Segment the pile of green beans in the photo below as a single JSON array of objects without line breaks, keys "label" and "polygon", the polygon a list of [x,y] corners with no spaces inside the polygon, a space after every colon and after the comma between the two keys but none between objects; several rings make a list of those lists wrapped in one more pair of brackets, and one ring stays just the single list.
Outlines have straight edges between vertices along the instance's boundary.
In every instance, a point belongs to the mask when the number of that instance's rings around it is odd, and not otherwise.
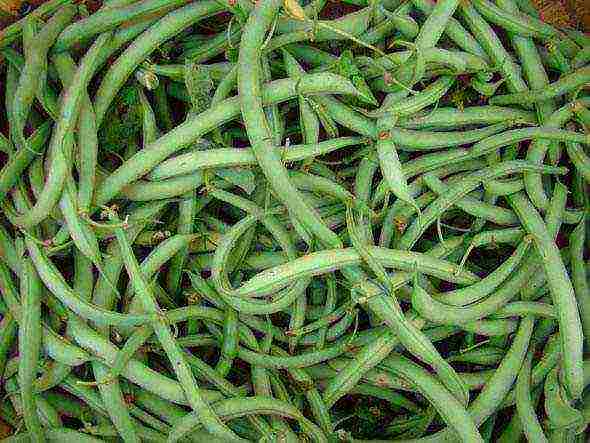
[{"label": "pile of green beans", "polygon": [[529,442],[583,443],[590,440],[590,81],[590,35],[545,24],[527,0],[104,0],[95,11],[74,0],[49,0],[0,32],[0,428],[10,430],[5,442],[425,442]]}]

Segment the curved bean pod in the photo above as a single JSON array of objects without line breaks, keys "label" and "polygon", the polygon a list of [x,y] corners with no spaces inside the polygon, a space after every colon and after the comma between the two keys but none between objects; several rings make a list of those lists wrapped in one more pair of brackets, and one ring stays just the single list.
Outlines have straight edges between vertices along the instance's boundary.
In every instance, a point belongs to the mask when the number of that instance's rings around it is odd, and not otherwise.
[{"label": "curved bean pod", "polygon": [[[240,114],[240,104],[239,97],[234,97],[225,100],[202,113],[188,118],[185,122],[136,153],[122,165],[102,181],[96,192],[95,197],[95,205],[100,206],[105,205],[125,187],[150,171],[162,161],[172,154],[194,143],[197,139],[226,122],[231,120]],[[300,80],[286,79],[270,82],[264,89],[262,93],[262,101],[264,105],[283,102],[300,94],[320,94],[337,93],[357,95],[356,89],[347,81],[336,75],[327,73],[303,75]]]}]

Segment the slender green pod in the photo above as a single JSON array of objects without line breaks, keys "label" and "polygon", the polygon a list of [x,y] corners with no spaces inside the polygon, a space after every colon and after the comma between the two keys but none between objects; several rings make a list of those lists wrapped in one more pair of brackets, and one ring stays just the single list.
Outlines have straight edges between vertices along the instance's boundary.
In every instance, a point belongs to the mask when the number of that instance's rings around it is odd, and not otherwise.
[{"label": "slender green pod", "polygon": [[31,440],[35,442],[45,442],[44,432],[37,413],[37,408],[33,391],[33,384],[39,359],[41,344],[41,307],[42,285],[30,259],[25,257],[22,261],[21,284],[20,292],[22,304],[19,332],[19,362],[18,375],[21,394],[23,415],[26,426],[31,436]]},{"label": "slender green pod", "polygon": [[590,81],[590,67],[583,67],[571,73],[563,76],[543,89],[523,92],[505,95],[496,96],[490,99],[490,104],[495,105],[499,105],[524,104],[534,102],[539,102],[562,96],[574,91],[583,86]]},{"label": "slender green pod", "polygon": [[570,243],[571,265],[571,278],[574,289],[581,320],[582,327],[587,348],[589,346],[588,339],[590,336],[590,288],[588,282],[588,277],[585,263],[584,262],[584,253],[586,234],[586,218],[584,217],[571,233],[569,241]]},{"label": "slender green pod", "polygon": [[546,273],[548,285],[559,317],[560,335],[562,341],[563,357],[566,384],[568,391],[573,398],[578,398],[583,388],[582,371],[582,354],[583,342],[582,327],[573,287],[564,265],[559,251],[540,216],[526,196],[521,192],[508,197],[510,203],[521,220],[524,227],[533,238],[537,250],[542,258],[542,263]]}]

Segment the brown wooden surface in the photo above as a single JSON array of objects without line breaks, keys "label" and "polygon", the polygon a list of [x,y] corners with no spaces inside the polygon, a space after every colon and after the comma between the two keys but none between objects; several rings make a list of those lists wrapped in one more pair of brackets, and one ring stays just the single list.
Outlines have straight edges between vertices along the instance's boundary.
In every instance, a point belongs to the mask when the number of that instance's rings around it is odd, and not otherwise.
[{"label": "brown wooden surface", "polygon": [[576,28],[590,32],[590,0],[532,0],[540,11],[543,19],[549,23],[559,27],[567,26]]},{"label": "brown wooden surface", "polygon": [[564,0],[533,0],[533,3],[536,5],[540,12],[541,19],[557,27],[576,27],[576,19],[566,4]]},{"label": "brown wooden surface", "polygon": [[590,0],[571,0],[568,2],[571,10],[574,11],[577,20],[583,28],[588,32],[590,32]]}]

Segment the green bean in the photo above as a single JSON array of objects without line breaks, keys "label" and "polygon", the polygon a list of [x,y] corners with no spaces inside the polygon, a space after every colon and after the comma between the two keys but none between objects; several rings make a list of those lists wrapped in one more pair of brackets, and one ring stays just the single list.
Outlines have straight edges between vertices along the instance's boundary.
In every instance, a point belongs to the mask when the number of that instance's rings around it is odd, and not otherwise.
[{"label": "green bean", "polygon": [[67,0],[51,0],[53,1],[48,1],[41,4],[33,11],[25,17],[6,27],[2,30],[2,34],[0,36],[0,47],[4,47],[9,45],[20,36],[25,22],[29,20],[37,20],[41,18],[45,19],[53,14],[65,5],[72,3]]},{"label": "green bean", "polygon": [[[262,272],[258,274],[247,282],[238,290],[232,290],[217,278],[216,285],[218,291],[228,294],[244,296],[249,295],[261,296],[283,287],[293,280],[310,275],[318,275],[347,266],[358,264],[361,260],[358,254],[351,248],[337,250],[329,250],[313,253],[290,262]],[[380,263],[387,267],[392,267],[402,270],[411,271],[416,269],[429,275],[461,284],[469,284],[478,281],[477,277],[467,271],[459,269],[451,263],[429,257],[419,253],[392,250],[371,246],[370,251]],[[221,246],[217,251],[222,250]]]},{"label": "green bean", "polygon": [[483,345],[474,349],[463,351],[457,354],[448,357],[446,361],[453,362],[468,363],[473,364],[495,366],[501,361],[505,354],[505,351],[496,347]]},{"label": "green bean", "polygon": [[[333,313],[336,308],[337,296],[335,279],[333,277],[329,277],[325,279],[326,285],[325,292],[322,288],[322,292],[324,296],[324,302],[325,302],[322,314],[325,316],[328,316]],[[328,325],[323,326],[325,327],[320,328],[317,334],[317,342],[315,345],[317,349],[322,349],[325,345],[325,344],[329,331]]]},{"label": "green bean", "polygon": [[[241,440],[219,420],[199,391],[185,359],[167,326],[159,319],[153,323],[154,330],[167,354],[191,407],[199,414],[207,430],[215,435],[223,436],[232,440]],[[150,287],[144,277],[134,256],[124,231],[119,227],[115,231],[125,266],[129,274],[137,296],[140,297],[145,310],[159,316],[159,310]]]},{"label": "green bean", "polygon": [[540,254],[554,304],[557,310],[563,349],[568,351],[563,353],[563,360],[567,390],[574,398],[578,398],[582,390],[581,369],[583,340],[581,323],[573,288],[558,250],[539,215],[526,196],[522,192],[508,197],[510,202],[525,228],[533,238],[536,248]]},{"label": "green bean", "polygon": [[38,362],[41,343],[41,331],[40,327],[41,317],[41,303],[42,285],[29,258],[25,258],[22,263],[21,282],[20,290],[22,302],[22,307],[19,332],[19,383],[21,391],[23,414],[26,426],[31,435],[31,439],[36,442],[41,442],[45,440],[43,430],[37,414],[37,408],[33,392],[33,383]]},{"label": "green bean", "polygon": [[216,371],[225,376],[231,368],[233,360],[237,352],[237,347],[239,342],[238,337],[238,315],[237,311],[231,308],[228,308],[226,314],[224,324],[223,342],[221,349],[221,355],[216,367]]},{"label": "green bean", "polygon": [[375,124],[370,120],[359,113],[357,113],[345,105],[334,98],[329,96],[318,96],[316,100],[332,119],[343,126],[348,128],[355,132],[367,137],[376,138],[377,136],[377,132]]},{"label": "green bean", "polygon": [[220,392],[226,396],[238,397],[244,395],[244,390],[233,386],[232,384],[227,381],[213,368],[205,363],[199,358],[195,356],[188,351],[185,351],[184,356],[194,372],[198,374],[199,378],[203,379],[217,388]]},{"label": "green bean", "polygon": [[18,178],[27,167],[35,158],[35,154],[41,152],[49,137],[51,125],[47,122],[37,128],[35,132],[31,135],[27,141],[27,145],[30,149],[24,149],[18,150],[14,156],[7,162],[0,172],[0,200],[4,200],[11,188],[15,186]]},{"label": "green bean", "polygon": [[295,58],[300,59],[313,66],[326,66],[330,65],[336,61],[338,58],[328,52],[322,50],[311,46],[295,43],[293,43],[285,47]]},{"label": "green bean", "polygon": [[[485,278],[473,285],[453,291],[446,292],[436,298],[439,302],[454,306],[467,306],[482,299],[497,289],[494,297],[488,297],[488,303],[495,298],[508,301],[511,296],[515,296],[518,291],[521,290],[528,280],[528,273],[522,272],[518,272],[510,278],[510,276],[521,262],[527,253],[530,240],[525,239],[514,252],[511,257]],[[502,284],[504,285],[499,289],[497,288]]]},{"label": "green bean", "polygon": [[[498,368],[494,373],[478,396],[470,406],[468,410],[473,420],[476,424],[480,424],[495,411],[506,394],[512,385],[518,374],[522,362],[526,357],[534,322],[530,316],[522,320],[511,346]],[[452,433],[447,429],[425,439],[432,441],[453,441]]]},{"label": "green bean", "polygon": [[182,29],[203,18],[221,12],[225,9],[224,5],[211,0],[185,6],[169,13],[157,21],[130,45],[119,57],[115,63],[110,66],[101,83],[96,94],[94,104],[97,127],[101,126],[107,110],[115,95],[133,71],[158,45],[179,33]]},{"label": "green bean", "polygon": [[414,363],[402,356],[393,355],[387,358],[382,362],[382,366],[400,375],[417,386],[419,390],[433,405],[449,426],[451,426],[459,435],[462,440],[475,442],[483,440],[480,435],[473,420],[461,404],[440,384],[429,374],[423,369]]},{"label": "green bean", "polygon": [[[95,391],[87,386],[85,386],[83,381],[76,378],[77,377],[70,376],[61,386],[62,389],[75,396],[83,400],[95,411],[98,421],[101,421],[106,424],[104,420],[100,420],[107,415],[107,408]],[[154,431],[146,430],[141,423],[136,420],[133,420],[133,427],[137,430],[139,435],[144,439],[146,433],[153,436]],[[160,438],[155,441],[161,441],[162,437],[160,433]],[[90,433],[97,430],[89,429]],[[112,429],[109,424],[109,430]]]},{"label": "green bean", "polygon": [[454,108],[440,108],[400,120],[397,125],[406,129],[452,129],[470,125],[494,124],[511,121],[518,121],[524,124],[531,124],[536,122],[536,116],[533,116],[530,112],[506,107],[494,106],[472,106],[464,108],[462,111]]},{"label": "green bean", "polygon": [[103,8],[90,16],[71,25],[64,29],[55,43],[54,51],[64,51],[79,42],[89,39],[95,35],[109,30],[124,22],[135,20],[139,17],[144,16],[149,16],[153,14],[161,14],[166,11],[183,5],[183,1],[159,0],[143,1],[136,3],[128,0],[118,5],[114,8]]},{"label": "green bean", "polygon": [[52,161],[44,189],[33,208],[25,214],[16,218],[15,223],[24,227],[32,227],[45,219],[59,198],[66,181],[68,160],[62,146],[75,122],[78,115],[82,94],[90,79],[96,67],[94,63],[96,54],[101,48],[101,41],[93,45],[90,51],[86,54],[69,86],[62,102],[59,121],[53,135],[49,149],[52,156]]},{"label": "green bean", "polygon": [[[459,47],[465,51],[482,57],[487,58],[486,54],[480,45],[469,32],[465,30],[459,21],[451,17],[448,21],[446,28],[444,29],[444,33]],[[427,15],[431,13],[437,3],[430,0],[412,0],[412,3],[420,10]]]},{"label": "green bean", "polygon": [[40,396],[36,396],[35,400],[38,409],[38,413],[41,419],[47,427],[55,428],[56,427],[62,427],[63,425],[58,413],[52,405]]},{"label": "green bean", "polygon": [[538,420],[535,410],[534,404],[531,398],[530,390],[531,366],[533,355],[531,350],[524,361],[517,378],[516,389],[517,400],[516,405],[519,417],[523,427],[523,431],[527,439],[534,441],[544,442],[548,441]]},{"label": "green bean", "polygon": [[[303,31],[307,34],[311,31],[314,41],[338,40],[347,39],[361,34],[366,31],[372,15],[373,7],[367,7],[330,21],[319,20],[315,21],[303,21],[286,16],[279,18],[276,27],[277,34],[293,34],[299,31]],[[309,35],[306,39],[310,39]]]},{"label": "green bean", "polygon": [[579,426],[582,419],[580,411],[570,405],[565,393],[558,378],[558,367],[551,369],[544,384],[545,406],[547,413],[549,428],[569,428]]},{"label": "green bean", "polygon": [[[61,441],[76,441],[82,443],[99,443],[104,441],[90,436],[84,433],[67,428],[55,428],[53,429],[48,429],[45,436],[48,441],[60,442]],[[23,443],[31,441],[32,437],[29,433],[20,433],[6,438],[5,441],[9,443]]]},{"label": "green bean", "polygon": [[[203,113],[191,118],[134,155],[102,182],[95,194],[95,204],[99,206],[105,204],[126,186],[149,171],[168,156],[189,145],[197,139],[226,121],[230,120],[240,113],[240,103],[238,98],[230,98],[212,107]],[[303,76],[299,81],[288,79],[271,82],[264,90],[262,100],[264,104],[277,103],[302,94],[337,92],[356,95],[356,89],[348,82],[343,82],[342,78],[333,74],[324,73]]]},{"label": "green bean", "polygon": [[[549,82],[548,76],[543,66],[541,58],[532,38],[524,37],[517,35],[512,35],[511,39],[523,66],[524,73],[528,83],[532,89],[537,89],[545,87]],[[554,106],[552,100],[536,104],[536,107],[540,123],[544,123],[549,117],[554,110]],[[514,14],[519,12],[518,6],[510,0],[504,0],[498,6]]]},{"label": "green bean", "polygon": [[404,408],[412,412],[418,412],[419,408],[416,404],[409,400],[404,396],[391,390],[363,383],[360,383],[351,389],[351,394],[364,395],[379,398],[388,402],[393,406]]},{"label": "green bean", "polygon": [[[527,0],[372,2],[350,0],[357,6],[337,13],[320,0],[301,7],[298,0],[208,1],[184,5],[177,0],[110,0],[96,14],[66,5],[72,16],[53,29],[60,15],[31,14],[19,42],[23,22],[0,39],[6,66],[5,107],[10,137],[0,136],[0,150],[8,165],[0,170],[0,196],[5,222],[0,231],[0,372],[6,382],[0,410],[19,440],[79,440],[68,428],[108,441],[282,441],[381,438],[403,441],[508,441],[535,434],[540,440],[581,441],[587,420],[583,392],[590,379],[590,361],[583,361],[586,273],[587,153],[586,40],[578,33],[542,24]],[[35,331],[15,342],[15,333],[27,333],[24,288],[29,282],[25,261],[39,287]],[[32,336],[37,340],[34,367],[22,352]],[[364,432],[365,421],[383,428]],[[17,372],[28,371],[26,384],[18,379]],[[53,38],[34,45],[44,32]],[[28,429],[19,431],[23,415]]]},{"label": "green bean", "polygon": [[[435,369],[445,385],[449,387],[462,404],[467,404],[468,393],[466,388],[459,378],[454,370],[440,355],[429,340],[421,333],[419,325],[423,324],[423,320],[418,318],[411,322],[405,318],[397,301],[393,296],[385,297],[382,288],[365,278],[358,281],[358,271],[349,270],[348,278],[354,281],[362,295],[358,302],[366,302],[370,310],[388,325],[399,337],[400,341],[411,353],[427,363]],[[385,271],[366,246],[362,244],[359,236],[355,231],[350,208],[347,212],[347,224],[354,247],[375,273],[387,292],[393,294],[395,285],[388,277]]]},{"label": "green bean", "polygon": [[522,179],[509,179],[507,180],[493,180],[485,184],[484,187],[486,191],[495,196],[506,196],[517,192],[524,189],[524,183]]},{"label": "green bean", "polygon": [[[570,238],[571,268],[571,276],[581,320],[583,331],[588,331],[590,327],[590,315],[588,303],[590,302],[590,289],[588,283],[586,268],[583,257],[586,233],[586,220],[585,216],[572,232]],[[584,333],[584,337],[589,337],[590,332]]]},{"label": "green bean", "polygon": [[[297,420],[308,436],[315,442],[326,442],[328,441],[322,430],[302,415],[297,409],[285,402],[275,399],[263,397],[251,397],[240,399],[227,399],[216,403],[213,407],[216,413],[222,417],[229,419],[259,413],[274,414]],[[185,435],[192,431],[201,424],[202,418],[195,414],[188,414],[174,426],[169,436],[169,442],[177,441]]]},{"label": "green bean", "polygon": [[[142,273],[146,279],[151,280],[154,274],[156,273],[180,250],[187,247],[189,243],[195,239],[195,235],[186,235],[178,234],[168,238],[151,251],[151,252],[142,262],[140,266]],[[142,312],[140,299],[134,296],[133,284],[129,284],[126,291],[125,297],[129,303],[128,309],[130,313]]]},{"label": "green bean", "polygon": [[577,89],[590,81],[590,67],[583,67],[571,73],[563,76],[558,80],[554,82],[542,89],[534,91],[529,91],[512,94],[496,96],[490,99],[490,104],[495,105],[522,104],[524,103],[539,102],[562,96]]},{"label": "green bean", "polygon": [[323,242],[329,245],[338,247],[340,242],[336,235],[329,229],[307,205],[289,180],[285,169],[275,151],[271,149],[271,140],[272,135],[268,129],[262,107],[262,98],[258,92],[261,80],[258,62],[251,63],[260,57],[260,47],[263,43],[265,31],[270,25],[278,8],[278,4],[268,2],[255,11],[250,17],[248,24],[245,28],[240,47],[240,58],[238,64],[238,88],[243,117],[254,154],[258,163],[274,191],[289,211],[305,228],[313,233]]},{"label": "green bean", "polygon": [[5,372],[6,362],[8,361],[9,351],[17,335],[17,323],[13,316],[9,312],[5,313],[0,323],[0,377],[3,379],[7,378]]},{"label": "green bean", "polygon": [[382,138],[377,142],[376,147],[382,174],[391,192],[402,201],[413,207],[417,207],[417,204],[410,192],[408,185],[403,172],[402,165],[399,159],[394,142],[390,138],[387,132],[388,137],[384,139]]},{"label": "green bean", "polygon": [[[548,204],[548,199],[544,191],[540,174],[525,173],[524,177],[525,189],[533,202],[537,208],[544,209]],[[568,104],[553,113],[546,122],[546,126],[551,127],[559,127],[567,121],[571,116],[575,108],[575,105]],[[537,163],[542,162],[549,145],[549,140],[535,140],[530,146],[527,152],[527,160]]]},{"label": "green bean", "polygon": [[397,30],[407,39],[412,40],[419,34],[419,26],[409,14],[410,3],[399,6],[392,14],[384,8],[381,9],[385,16],[385,20],[369,29],[358,38],[365,43],[374,44],[390,35]]},{"label": "green bean", "polygon": [[[319,140],[319,120],[307,100],[313,100],[300,96],[298,99],[300,122],[302,137],[303,141],[308,144],[317,143]],[[283,50],[283,57],[285,65],[285,68],[289,77],[298,78],[306,72],[304,70],[299,64],[295,58],[287,51]]]},{"label": "green bean", "polygon": [[29,149],[23,133],[32,103],[35,94],[46,81],[47,67],[47,53],[60,32],[74,17],[75,9],[72,5],[65,5],[58,10],[43,28],[36,32],[36,24],[33,17],[24,22],[25,50],[25,62],[13,100],[13,106],[12,110],[13,116],[10,127],[11,139],[18,149]]},{"label": "green bean", "polygon": [[[65,183],[59,203],[59,206],[64,217],[68,231],[74,243],[83,254],[92,261],[100,272],[102,272],[101,258],[97,239],[94,234],[85,223],[83,223],[77,212],[76,195],[76,188],[70,173],[66,173]],[[54,61],[63,82],[66,86],[70,84],[75,73],[75,66],[72,60],[66,55],[55,57]],[[79,118],[85,120],[93,117],[87,113],[91,112],[90,103],[88,98],[84,92],[81,101],[81,115],[83,108],[86,112]],[[68,136],[64,141],[64,146],[70,146],[74,141]],[[88,150],[92,152],[92,147]],[[94,156],[91,152],[89,155]],[[93,171],[89,174],[93,175]]]},{"label": "green bean", "polygon": [[[121,437],[126,441],[135,442],[139,441],[138,435],[132,421],[117,377],[121,369],[115,366],[111,371],[107,366],[100,362],[92,362],[92,367],[94,375],[103,403],[109,405],[107,412],[115,428]],[[104,309],[113,309],[113,304],[108,297],[103,298],[95,297],[95,301]],[[103,334],[108,336],[109,330],[108,326],[98,325],[97,329]],[[90,286],[86,299],[88,300],[92,299],[94,287]],[[103,280],[108,281],[107,275],[103,271]],[[112,271],[109,265],[108,272]],[[115,365],[120,361],[117,358]],[[67,327],[72,327],[70,322]]]},{"label": "green bean", "polygon": [[[468,196],[467,196],[455,203],[457,207],[469,214],[486,219],[498,225],[514,225],[518,224],[518,219],[513,212],[505,209]],[[434,176],[426,174],[424,181],[430,189],[432,189],[437,195],[441,195],[448,191],[448,186]]]},{"label": "green bean", "polygon": [[[445,194],[438,197],[423,213],[421,218],[415,220],[406,231],[399,241],[398,247],[401,249],[407,249],[411,248],[426,229],[431,224],[449,207],[456,201],[476,188],[481,183],[487,180],[497,178],[511,173],[536,168],[531,164],[520,161],[514,161],[500,163],[470,174],[459,182]],[[477,145],[472,150],[477,149]]]},{"label": "green bean", "polygon": [[491,22],[509,31],[521,36],[529,37],[533,37],[546,40],[556,36],[557,32],[553,27],[536,18],[520,14],[516,14],[511,11],[507,11],[486,0],[475,0],[474,5],[478,12],[485,18]]},{"label": "green bean", "polygon": [[[216,168],[232,166],[252,165],[256,163],[254,155],[250,149],[217,148],[204,151],[197,150],[171,158],[162,162],[152,170],[148,176],[152,180],[162,180],[177,175],[181,175],[203,169]],[[314,144],[294,145],[281,149],[279,156],[286,162],[293,162],[308,159],[359,144],[363,143],[364,139],[360,137],[344,137],[325,141]]]},{"label": "green bean", "polygon": [[96,184],[96,169],[98,161],[98,137],[94,113],[89,99],[85,93],[82,100],[78,125],[78,134],[77,143],[79,156],[78,177],[78,187],[77,204],[78,208],[81,213],[89,213]]},{"label": "green bean", "polygon": [[522,316],[531,315],[544,317],[552,319],[556,319],[557,317],[554,306],[546,303],[538,302],[527,302],[523,301],[521,302],[512,302],[507,304],[498,310],[494,315],[496,317],[501,317]]},{"label": "green bean", "polygon": [[378,365],[383,359],[387,357],[398,343],[398,339],[393,332],[387,329],[373,342],[363,347],[356,356],[354,360],[329,381],[323,393],[323,397],[325,402],[328,407],[332,406],[337,400],[348,392],[362,377],[363,373]]},{"label": "green bean", "polygon": [[[40,85],[39,91],[36,91],[35,97],[39,103],[40,103],[44,110],[53,120],[57,120],[58,116],[58,99],[57,95],[49,85],[45,84],[46,85]],[[23,57],[17,52],[11,49],[5,49],[1,52],[9,61],[12,64],[21,72],[25,63]],[[11,150],[11,146],[6,146],[7,149]]]},{"label": "green bean", "polygon": [[414,114],[436,102],[450,89],[454,82],[454,79],[450,76],[442,76],[435,82],[426,87],[424,90],[407,100],[396,103],[383,109],[383,107],[370,113],[371,116],[393,115],[397,117],[406,117]]},{"label": "green bean", "polygon": [[140,325],[151,320],[153,316],[147,315],[141,315],[121,314],[116,312],[105,310],[82,299],[76,294],[72,290],[67,284],[61,274],[41,250],[37,244],[30,239],[26,239],[25,242],[29,253],[39,276],[47,288],[65,305],[84,318],[90,319],[98,323],[108,324],[129,325]]},{"label": "green bean", "polygon": [[590,157],[585,153],[583,148],[578,143],[570,142],[566,142],[566,149],[569,157],[571,161],[582,176],[587,182],[590,182]]},{"label": "green bean", "polygon": [[[178,234],[192,234],[193,230],[194,218],[197,212],[196,201],[196,193],[191,191],[179,204]],[[188,255],[188,246],[180,250],[171,260],[167,276],[167,288],[173,295],[179,292],[182,276],[182,270]]]},{"label": "green bean", "polygon": [[98,388],[104,403],[108,405],[107,411],[118,433],[124,441],[136,442],[140,441],[138,434],[129,416],[129,412],[124,400],[118,381],[110,378],[110,373],[108,367],[98,362],[93,362],[93,369]]},{"label": "green bean", "polygon": [[414,42],[418,51],[422,49],[428,48],[436,46],[437,43],[445,29],[449,20],[453,15],[459,4],[458,0],[450,0],[446,1],[441,1],[437,2],[429,14],[419,33]]},{"label": "green bean", "polygon": [[[472,4],[461,4],[460,10],[464,19],[476,38],[490,58],[500,71],[506,80],[508,88],[515,92],[524,91],[528,89],[516,65],[489,24],[484,20]],[[489,104],[498,104],[491,100]]]},{"label": "green bean", "polygon": [[[43,327],[43,346],[46,353],[52,358],[70,365],[75,366],[79,365],[89,360],[89,355],[75,346],[71,345],[67,340],[64,340],[49,328],[46,326]],[[0,278],[2,282],[0,289],[11,313],[18,322],[20,322],[21,314],[21,308],[15,288],[9,271],[2,261],[0,263]]]}]

